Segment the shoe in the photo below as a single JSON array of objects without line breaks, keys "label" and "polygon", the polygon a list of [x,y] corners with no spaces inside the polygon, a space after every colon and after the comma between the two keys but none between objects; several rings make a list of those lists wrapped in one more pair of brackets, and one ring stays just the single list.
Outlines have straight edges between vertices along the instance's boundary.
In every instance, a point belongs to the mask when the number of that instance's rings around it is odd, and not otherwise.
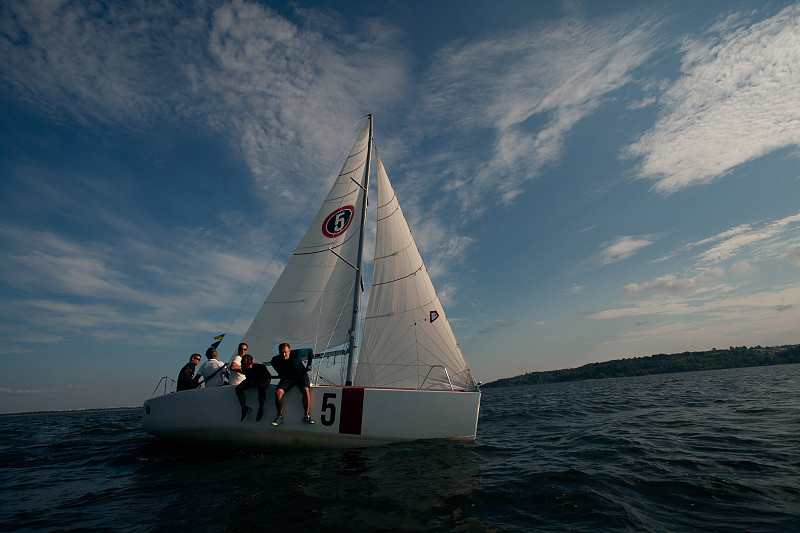
[{"label": "shoe", "polygon": [[243,423],[247,418],[250,413],[251,413],[252,409],[248,407],[246,407],[242,409],[242,413],[241,420]]},{"label": "shoe", "polygon": [[303,422],[307,424],[314,424],[314,422],[309,415],[305,415],[303,419]]},{"label": "shoe", "polygon": [[283,423],[283,419],[282,415],[277,415],[271,424],[274,426],[275,426],[279,425]]},{"label": "shoe", "polygon": [[258,413],[257,411],[256,421],[259,422],[262,420],[263,416],[263,408],[259,408]]}]

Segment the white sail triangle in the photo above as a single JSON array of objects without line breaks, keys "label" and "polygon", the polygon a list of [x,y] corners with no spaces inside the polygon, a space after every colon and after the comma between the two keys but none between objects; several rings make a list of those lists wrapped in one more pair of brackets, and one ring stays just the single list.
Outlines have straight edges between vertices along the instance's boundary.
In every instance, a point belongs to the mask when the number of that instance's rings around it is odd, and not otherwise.
[{"label": "white sail triangle", "polygon": [[474,390],[476,385],[451,328],[376,149],[375,153],[378,200],[375,256],[368,308],[365,320],[364,339],[360,350],[354,385],[369,387]]},{"label": "white sail triangle", "polygon": [[270,353],[275,353],[275,346],[282,342],[311,346],[317,352],[345,344],[349,339],[348,335],[351,325],[358,248],[361,237],[360,218],[367,185],[370,121],[367,121],[344,164],[343,168],[313,221],[243,338],[252,354],[266,361]]}]

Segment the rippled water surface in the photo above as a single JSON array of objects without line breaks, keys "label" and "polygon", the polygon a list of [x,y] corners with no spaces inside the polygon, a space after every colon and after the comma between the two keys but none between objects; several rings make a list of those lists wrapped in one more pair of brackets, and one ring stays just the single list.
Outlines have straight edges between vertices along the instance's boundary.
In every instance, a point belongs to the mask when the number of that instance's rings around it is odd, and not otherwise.
[{"label": "rippled water surface", "polygon": [[484,390],[477,442],[471,445],[440,442],[421,442],[357,450],[282,455],[170,447],[142,431],[139,409],[1,416],[0,530],[213,531],[293,530],[314,531],[779,531],[796,531],[800,507],[800,365],[790,365]]}]

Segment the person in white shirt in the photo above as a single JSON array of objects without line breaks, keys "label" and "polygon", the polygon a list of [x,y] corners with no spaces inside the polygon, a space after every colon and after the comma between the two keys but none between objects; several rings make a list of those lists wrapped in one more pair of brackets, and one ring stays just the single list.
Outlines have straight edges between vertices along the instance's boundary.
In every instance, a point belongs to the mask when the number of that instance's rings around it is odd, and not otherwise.
[{"label": "person in white shirt", "polygon": [[202,376],[206,387],[223,386],[224,370],[225,364],[218,360],[217,359],[217,352],[215,348],[209,347],[206,351],[206,356],[208,360],[199,367],[198,374]]},{"label": "person in white shirt", "polygon": [[231,363],[228,379],[228,384],[235,386],[246,380],[241,367],[242,359],[247,353],[248,345],[243,342],[238,345],[237,353],[234,357]]}]

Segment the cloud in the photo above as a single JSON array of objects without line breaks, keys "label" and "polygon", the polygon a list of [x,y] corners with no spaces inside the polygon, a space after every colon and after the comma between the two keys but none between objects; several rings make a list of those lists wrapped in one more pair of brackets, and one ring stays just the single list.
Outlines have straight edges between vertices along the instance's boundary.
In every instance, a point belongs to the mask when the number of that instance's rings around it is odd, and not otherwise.
[{"label": "cloud", "polygon": [[[0,78],[18,99],[26,101],[58,121],[109,124],[131,131],[161,130],[173,123],[188,123],[220,133],[247,164],[265,201],[293,213],[310,183],[319,179],[347,140],[347,127],[368,108],[384,108],[400,97],[407,85],[407,57],[394,32],[372,20],[358,25],[359,33],[349,33],[338,19],[311,17],[308,10],[297,9],[294,22],[265,6],[238,0],[214,4],[173,4],[141,1],[114,5],[113,10],[100,2],[29,2],[9,0],[0,12],[0,58]],[[287,175],[301,183],[287,188]]]},{"label": "cloud", "polygon": [[749,262],[745,261],[739,261],[730,267],[730,273],[737,275],[741,275],[753,272],[754,269]]},{"label": "cloud", "polygon": [[796,266],[800,266],[800,244],[790,249],[788,256],[791,263]]},{"label": "cloud", "polygon": [[585,285],[580,284],[576,284],[568,288],[567,293],[571,295],[579,295],[583,293],[585,289]]},{"label": "cloud", "polygon": [[[464,142],[464,135],[487,149],[477,151],[461,165],[444,169],[438,173],[450,182],[462,208],[479,213],[495,203],[510,204],[520,193],[524,182],[538,175],[544,166],[557,162],[564,151],[566,135],[578,122],[598,109],[608,94],[631,81],[633,71],[646,62],[656,48],[658,25],[634,17],[588,21],[573,13],[557,22],[549,21],[546,26],[526,27],[515,33],[467,43],[460,42],[446,47],[437,54],[428,70],[419,109],[416,115],[427,132],[445,140],[454,132],[459,132],[459,142]],[[452,102],[458,102],[458,113],[453,113]]]},{"label": "cloud", "polygon": [[685,244],[668,256],[673,257],[679,253],[694,252],[695,264],[687,275],[666,274],[647,282],[629,283],[622,288],[626,296],[644,299],[631,304],[626,304],[587,314],[589,318],[600,320],[630,318],[659,317],[659,321],[648,319],[654,326],[641,329],[643,320],[638,320],[633,329],[623,333],[612,342],[641,342],[651,344],[656,342],[669,341],[683,346],[719,342],[723,337],[738,338],[742,333],[741,323],[746,323],[751,331],[757,331],[759,338],[770,338],[770,334],[786,336],[786,332],[796,331],[796,312],[800,298],[800,285],[793,282],[768,287],[749,281],[738,286],[720,281],[725,277],[724,262],[731,261],[728,273],[740,276],[754,271],[760,261],[769,265],[792,255],[800,247],[797,229],[800,219],[798,214],[772,221],[743,224],[709,237]]},{"label": "cloud", "polygon": [[782,286],[760,290],[747,294],[735,291],[730,287],[721,285],[707,289],[701,296],[693,295],[688,298],[670,296],[665,298],[663,294],[629,306],[605,310],[591,314],[589,318],[605,320],[629,317],[657,316],[668,317],[714,317],[719,320],[744,321],[756,316],[762,316],[764,312],[773,313],[781,306],[786,306],[786,301],[800,301],[800,286],[788,284]]},{"label": "cloud", "polygon": [[[352,124],[354,118],[362,115],[366,104],[380,109],[399,97],[407,84],[407,58],[402,48],[395,44],[393,31],[365,20],[360,34],[350,34],[334,19],[307,18],[308,25],[301,26],[260,5],[235,1],[219,6],[212,15],[208,41],[209,61],[196,66],[196,85],[210,100],[219,99],[225,106],[213,106],[203,114],[209,124],[238,134],[243,155],[261,189],[280,192],[284,200],[297,201],[292,195],[296,188],[274,186],[287,175],[297,174],[297,167],[288,156],[320,153],[320,160],[329,163],[342,148],[342,124]],[[302,14],[309,15],[308,10],[298,10]],[[326,24],[315,28],[314,23]]]},{"label": "cloud", "polygon": [[41,394],[45,392],[54,392],[52,391],[31,390],[17,389],[13,389],[4,387],[0,387],[0,393],[6,394],[23,395],[32,395]]},{"label": "cloud", "polygon": [[637,237],[631,236],[625,236],[619,237],[613,242],[604,244],[601,253],[601,263],[605,265],[618,262],[630,258],[641,249],[655,243],[653,236],[646,235]]},{"label": "cloud", "polygon": [[719,34],[708,35],[705,39],[687,39],[683,46],[682,76],[662,97],[663,109],[655,126],[626,150],[627,155],[642,158],[638,177],[655,181],[654,189],[667,195],[691,186],[708,183],[724,176],[736,166],[787,146],[800,145],[800,86],[797,82],[800,77],[800,5],[792,5],[770,18],[756,24],[735,26],[733,17],[711,29]]},{"label": "cloud", "polygon": [[639,109],[655,104],[657,101],[655,97],[648,97],[641,100],[632,102],[627,105],[627,108],[631,110],[635,110]]},{"label": "cloud", "polygon": [[703,298],[693,298],[680,301],[674,298],[661,298],[639,303],[633,306],[605,311],[591,316],[596,319],[616,319],[630,317],[653,317],[646,320],[638,320],[637,325],[619,333],[603,344],[625,344],[631,346],[638,345],[640,350],[651,353],[652,346],[661,345],[663,351],[678,351],[686,349],[734,344],[776,343],[780,344],[796,342],[797,323],[800,318],[797,313],[798,305],[789,302],[800,302],[800,286],[789,284],[746,293],[730,291],[721,291]]},{"label": "cloud", "polygon": [[[241,295],[254,285],[263,270],[263,256],[253,257],[246,245],[236,254],[233,247],[220,251],[220,240],[212,233],[200,237],[193,233],[178,235],[175,231],[145,232],[140,235],[118,234],[116,243],[86,242],[49,232],[4,226],[0,228],[0,243],[6,252],[0,259],[3,285],[14,288],[15,298],[5,300],[0,315],[8,326],[13,324],[14,338],[39,343],[60,342],[80,331],[82,337],[118,338],[122,335],[135,336],[166,328],[176,331],[214,331],[226,326],[233,308],[241,303]],[[280,264],[266,272],[267,281],[276,278]],[[24,348],[9,346],[5,353],[24,353]]]},{"label": "cloud", "polygon": [[[769,223],[757,225],[743,225],[728,231],[713,239],[718,243],[700,254],[700,261],[704,263],[716,263],[728,259],[749,249],[755,249],[762,255],[776,256],[782,253],[786,245],[786,239],[795,239],[797,226],[800,221],[800,213]],[[696,246],[708,243],[707,239],[691,245]]]},{"label": "cloud", "polygon": [[623,287],[623,291],[628,295],[635,296],[645,292],[652,292],[658,294],[674,295],[695,292],[702,289],[710,280],[723,276],[722,270],[713,270],[708,274],[704,273],[690,278],[680,278],[670,274],[659,277],[653,281],[639,284],[637,283],[632,283]]},{"label": "cloud", "polygon": [[4,34],[0,41],[0,53],[3,57],[0,75],[13,90],[16,96],[31,103],[56,120],[124,124],[134,129],[161,119],[160,115],[166,108],[162,95],[182,93],[187,81],[181,68],[176,68],[175,54],[188,51],[174,44],[190,39],[187,47],[197,55],[199,46],[192,36],[205,25],[202,14],[181,13],[169,3],[138,2],[109,9],[99,2],[30,2],[9,0],[1,13]]},{"label": "cloud", "polygon": [[515,320],[508,318],[503,320],[496,320],[490,325],[479,330],[478,333],[482,334],[486,334],[494,331],[498,329],[503,328],[511,327],[515,326]]},{"label": "cloud", "polygon": [[797,235],[797,225],[800,221],[800,213],[769,222],[762,221],[739,225],[707,238],[685,244],[660,258],[656,262],[666,261],[680,254],[689,252],[695,249],[703,249],[698,254],[698,261],[705,266],[716,264],[742,254],[747,254],[749,259],[743,259],[744,263],[736,268],[744,268],[745,263],[752,267],[752,261],[779,257],[786,254],[786,250],[789,249],[789,260],[793,260],[792,252],[800,241]]}]

